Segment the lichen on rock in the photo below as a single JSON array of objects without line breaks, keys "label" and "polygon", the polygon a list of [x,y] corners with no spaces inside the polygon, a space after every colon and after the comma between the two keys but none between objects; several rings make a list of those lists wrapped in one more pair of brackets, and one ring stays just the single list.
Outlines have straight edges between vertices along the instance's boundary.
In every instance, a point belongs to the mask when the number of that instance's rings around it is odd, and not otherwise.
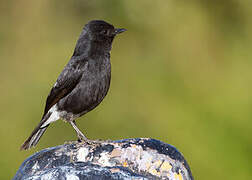
[{"label": "lichen on rock", "polygon": [[192,180],[193,178],[189,167],[186,161],[180,152],[175,147],[157,140],[145,138],[138,138],[136,139],[127,139],[116,141],[91,141],[79,143],[75,142],[43,150],[33,155],[24,161],[15,176],[13,180],[26,179],[32,180],[39,179],[56,179],[60,178],[67,179],[158,179],[181,180]]}]

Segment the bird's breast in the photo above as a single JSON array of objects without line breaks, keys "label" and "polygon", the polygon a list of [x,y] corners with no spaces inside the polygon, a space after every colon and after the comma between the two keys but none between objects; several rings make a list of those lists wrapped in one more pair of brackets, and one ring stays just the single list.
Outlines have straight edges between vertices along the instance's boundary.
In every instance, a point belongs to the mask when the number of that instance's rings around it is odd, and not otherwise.
[{"label": "bird's breast", "polygon": [[106,95],[109,89],[111,76],[111,69],[109,60],[102,63],[92,62],[88,62],[85,66],[85,70],[84,68],[83,74],[79,82],[72,92],[67,96],[60,102],[66,111],[74,114],[78,114],[82,115],[89,111],[93,109],[98,105],[99,105]]}]

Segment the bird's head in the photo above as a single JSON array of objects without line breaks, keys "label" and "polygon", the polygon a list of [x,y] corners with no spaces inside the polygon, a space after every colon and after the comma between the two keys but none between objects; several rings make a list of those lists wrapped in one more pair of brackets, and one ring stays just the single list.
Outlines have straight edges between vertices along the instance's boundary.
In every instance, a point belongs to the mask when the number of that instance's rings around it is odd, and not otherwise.
[{"label": "bird's head", "polygon": [[112,41],[116,35],[125,31],[126,31],[126,29],[120,28],[116,28],[112,25],[104,21],[100,20],[93,20],[86,24],[84,28],[87,31],[91,37],[92,40],[101,41],[111,40],[112,43]]},{"label": "bird's head", "polygon": [[78,40],[73,54],[74,56],[78,56],[89,51],[93,51],[93,49],[96,49],[96,54],[99,48],[99,51],[107,52],[111,50],[113,40],[116,35],[125,31],[126,31],[126,29],[120,28],[114,28],[114,26],[104,21],[100,20],[92,20],[87,24],[85,25],[81,34]]}]

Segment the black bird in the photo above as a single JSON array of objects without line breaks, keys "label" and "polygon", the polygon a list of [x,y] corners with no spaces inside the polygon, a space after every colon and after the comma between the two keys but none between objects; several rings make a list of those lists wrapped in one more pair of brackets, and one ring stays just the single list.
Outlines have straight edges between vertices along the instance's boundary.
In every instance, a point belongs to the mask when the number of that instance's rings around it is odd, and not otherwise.
[{"label": "black bird", "polygon": [[102,20],[93,20],[84,26],[83,30],[78,40],[73,54],[69,62],[64,68],[50,92],[47,98],[44,113],[41,120],[36,128],[34,129],[29,137],[20,148],[22,150],[26,150],[36,145],[45,131],[52,122],[62,119],[70,123],[75,130],[80,140],[87,140],[83,133],[76,127],[75,119],[85,114],[93,109],[98,105],[99,105],[107,93],[110,85],[111,74],[110,53],[112,46],[112,41],[116,35],[125,31],[127,29],[116,28],[112,25]]}]

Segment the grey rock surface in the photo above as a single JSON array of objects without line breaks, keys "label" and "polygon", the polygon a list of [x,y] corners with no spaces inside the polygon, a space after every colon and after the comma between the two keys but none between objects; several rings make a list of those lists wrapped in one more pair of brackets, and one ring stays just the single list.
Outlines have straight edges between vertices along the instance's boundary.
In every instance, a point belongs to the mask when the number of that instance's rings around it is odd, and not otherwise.
[{"label": "grey rock surface", "polygon": [[31,156],[24,161],[20,167],[13,180],[45,180],[50,179],[54,180],[58,179],[67,180],[98,179],[158,179],[181,180],[193,180],[193,178],[188,164],[180,152],[174,147],[170,145],[154,139],[142,138],[138,138],[136,139],[128,139],[116,141],[103,141],[73,142],[55,147],[45,149]]}]

